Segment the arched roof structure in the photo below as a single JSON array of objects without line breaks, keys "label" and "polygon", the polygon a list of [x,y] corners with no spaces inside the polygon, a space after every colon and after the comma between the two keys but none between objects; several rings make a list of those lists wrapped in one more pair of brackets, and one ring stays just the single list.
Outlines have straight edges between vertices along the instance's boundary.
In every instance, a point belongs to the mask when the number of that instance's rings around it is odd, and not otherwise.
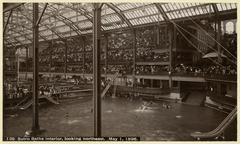
[{"label": "arched roof structure", "polygon": [[[198,20],[205,19],[210,19],[210,21],[219,20],[237,19],[237,3],[102,3],[101,22],[102,26],[101,27],[103,33],[115,30],[126,29],[132,30],[137,27],[152,25],[167,24],[170,22],[175,22],[190,21],[189,18]],[[39,42],[49,41],[53,39],[62,39],[67,38],[70,36],[83,36],[92,33],[93,21],[93,11],[94,7],[92,3],[50,3],[44,8],[46,3],[39,3],[39,11],[45,10],[39,24]],[[32,12],[33,7],[31,3],[4,3],[3,5],[4,27],[4,41],[6,46],[12,47],[12,45],[19,46],[23,44],[32,44],[32,21],[33,17]]]}]

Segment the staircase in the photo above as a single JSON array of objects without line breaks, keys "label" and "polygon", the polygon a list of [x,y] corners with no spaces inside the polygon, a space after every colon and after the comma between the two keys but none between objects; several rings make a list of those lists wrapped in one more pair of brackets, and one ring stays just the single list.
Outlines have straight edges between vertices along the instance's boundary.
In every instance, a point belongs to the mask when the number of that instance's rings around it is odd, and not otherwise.
[{"label": "staircase", "polygon": [[110,87],[114,82],[117,77],[119,73],[119,71],[117,71],[114,76],[110,81],[104,90],[101,95],[101,98],[103,98]]},{"label": "staircase", "polygon": [[33,101],[33,99],[30,100],[22,106],[21,105],[20,109],[26,109],[30,106],[32,105]]},{"label": "staircase", "polygon": [[198,106],[202,104],[204,102],[206,95],[204,92],[189,92],[189,93],[186,98],[182,103],[185,104],[194,105],[198,105]]}]

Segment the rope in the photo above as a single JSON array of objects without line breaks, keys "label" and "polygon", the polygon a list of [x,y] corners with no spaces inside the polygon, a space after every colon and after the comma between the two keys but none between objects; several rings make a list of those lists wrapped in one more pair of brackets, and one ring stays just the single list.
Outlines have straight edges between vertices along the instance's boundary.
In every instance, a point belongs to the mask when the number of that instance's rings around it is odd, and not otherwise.
[{"label": "rope", "polygon": [[[195,24],[207,35],[209,35],[209,37],[213,40],[219,45],[227,52],[228,52],[233,58],[238,59],[233,55],[225,48],[217,41],[213,38],[203,29],[195,22],[188,16],[189,19]],[[220,31],[219,29],[218,31]]]}]

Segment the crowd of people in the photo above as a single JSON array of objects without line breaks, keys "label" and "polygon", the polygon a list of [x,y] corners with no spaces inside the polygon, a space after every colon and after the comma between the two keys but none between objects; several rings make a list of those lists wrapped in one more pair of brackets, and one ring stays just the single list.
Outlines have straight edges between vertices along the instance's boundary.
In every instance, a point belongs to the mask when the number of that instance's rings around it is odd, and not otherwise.
[{"label": "crowd of people", "polygon": [[136,32],[137,42],[136,40],[137,44],[136,42],[137,47],[148,46],[153,46],[155,45],[154,36],[154,30],[152,29],[141,29],[143,30],[139,30]]},{"label": "crowd of people", "polygon": [[84,72],[84,70],[83,65],[80,65],[76,66],[67,66],[67,72],[82,72],[80,73]]},{"label": "crowd of people", "polygon": [[108,48],[111,49],[115,49],[132,47],[133,45],[133,37],[131,33],[114,33],[108,36]]},{"label": "crowd of people", "polygon": [[145,62],[146,61],[150,62],[151,60],[151,62],[160,61],[169,61],[169,52],[155,53],[153,48],[147,49],[142,48],[138,48],[136,54],[136,61],[141,61]]},{"label": "crowd of people", "polygon": [[83,61],[83,54],[81,53],[71,53],[73,54],[68,54],[67,57],[67,62],[78,62]]},{"label": "crowd of people", "polygon": [[[130,49],[130,51],[124,50],[118,50],[114,51],[109,51],[108,54],[108,61],[132,61],[133,57],[133,53]],[[106,57],[104,53],[102,57],[101,57],[103,61]]]},{"label": "crowd of people", "polygon": [[[133,66],[131,62],[129,62],[123,65],[119,64],[121,65],[108,65],[107,68],[107,73],[114,73],[118,70],[122,72],[124,74],[132,73],[133,71]],[[105,72],[106,68],[105,66],[102,66],[101,70],[103,74]]]},{"label": "crowd of people", "polygon": [[39,63],[41,64],[45,64],[50,62],[50,55],[43,55],[45,56],[40,56],[39,59]]},{"label": "crowd of people", "polygon": [[170,71],[169,66],[161,65],[139,65],[137,66],[136,67],[136,73],[137,75],[146,74],[159,74],[161,72],[168,72]]},{"label": "crowd of people", "polygon": [[205,74],[216,75],[237,75],[237,67],[231,66],[232,65],[225,66],[221,67],[223,66],[214,65],[210,66],[203,66],[199,67],[195,66],[189,66],[181,64],[178,64],[177,66],[176,64],[173,70],[173,73],[181,73],[186,74],[193,73],[205,75]]},{"label": "crowd of people", "polygon": [[67,41],[67,53],[69,54],[77,52],[82,52],[82,50],[83,52],[82,41],[78,41],[73,39],[69,39],[69,41]]}]

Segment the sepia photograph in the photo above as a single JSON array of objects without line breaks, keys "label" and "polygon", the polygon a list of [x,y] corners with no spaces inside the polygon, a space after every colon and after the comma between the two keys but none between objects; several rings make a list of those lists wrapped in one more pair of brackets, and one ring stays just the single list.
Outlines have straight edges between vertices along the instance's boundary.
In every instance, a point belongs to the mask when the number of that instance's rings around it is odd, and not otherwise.
[{"label": "sepia photograph", "polygon": [[165,1],[150,1],[128,2],[114,1],[100,2],[77,1],[69,2],[65,1],[53,2],[44,1],[30,2],[2,2],[2,31],[1,68],[1,91],[2,133],[1,138],[2,142],[75,142],[88,141],[101,142],[105,141],[144,142],[238,142],[237,95],[237,12],[238,1],[228,1],[177,2]]}]

